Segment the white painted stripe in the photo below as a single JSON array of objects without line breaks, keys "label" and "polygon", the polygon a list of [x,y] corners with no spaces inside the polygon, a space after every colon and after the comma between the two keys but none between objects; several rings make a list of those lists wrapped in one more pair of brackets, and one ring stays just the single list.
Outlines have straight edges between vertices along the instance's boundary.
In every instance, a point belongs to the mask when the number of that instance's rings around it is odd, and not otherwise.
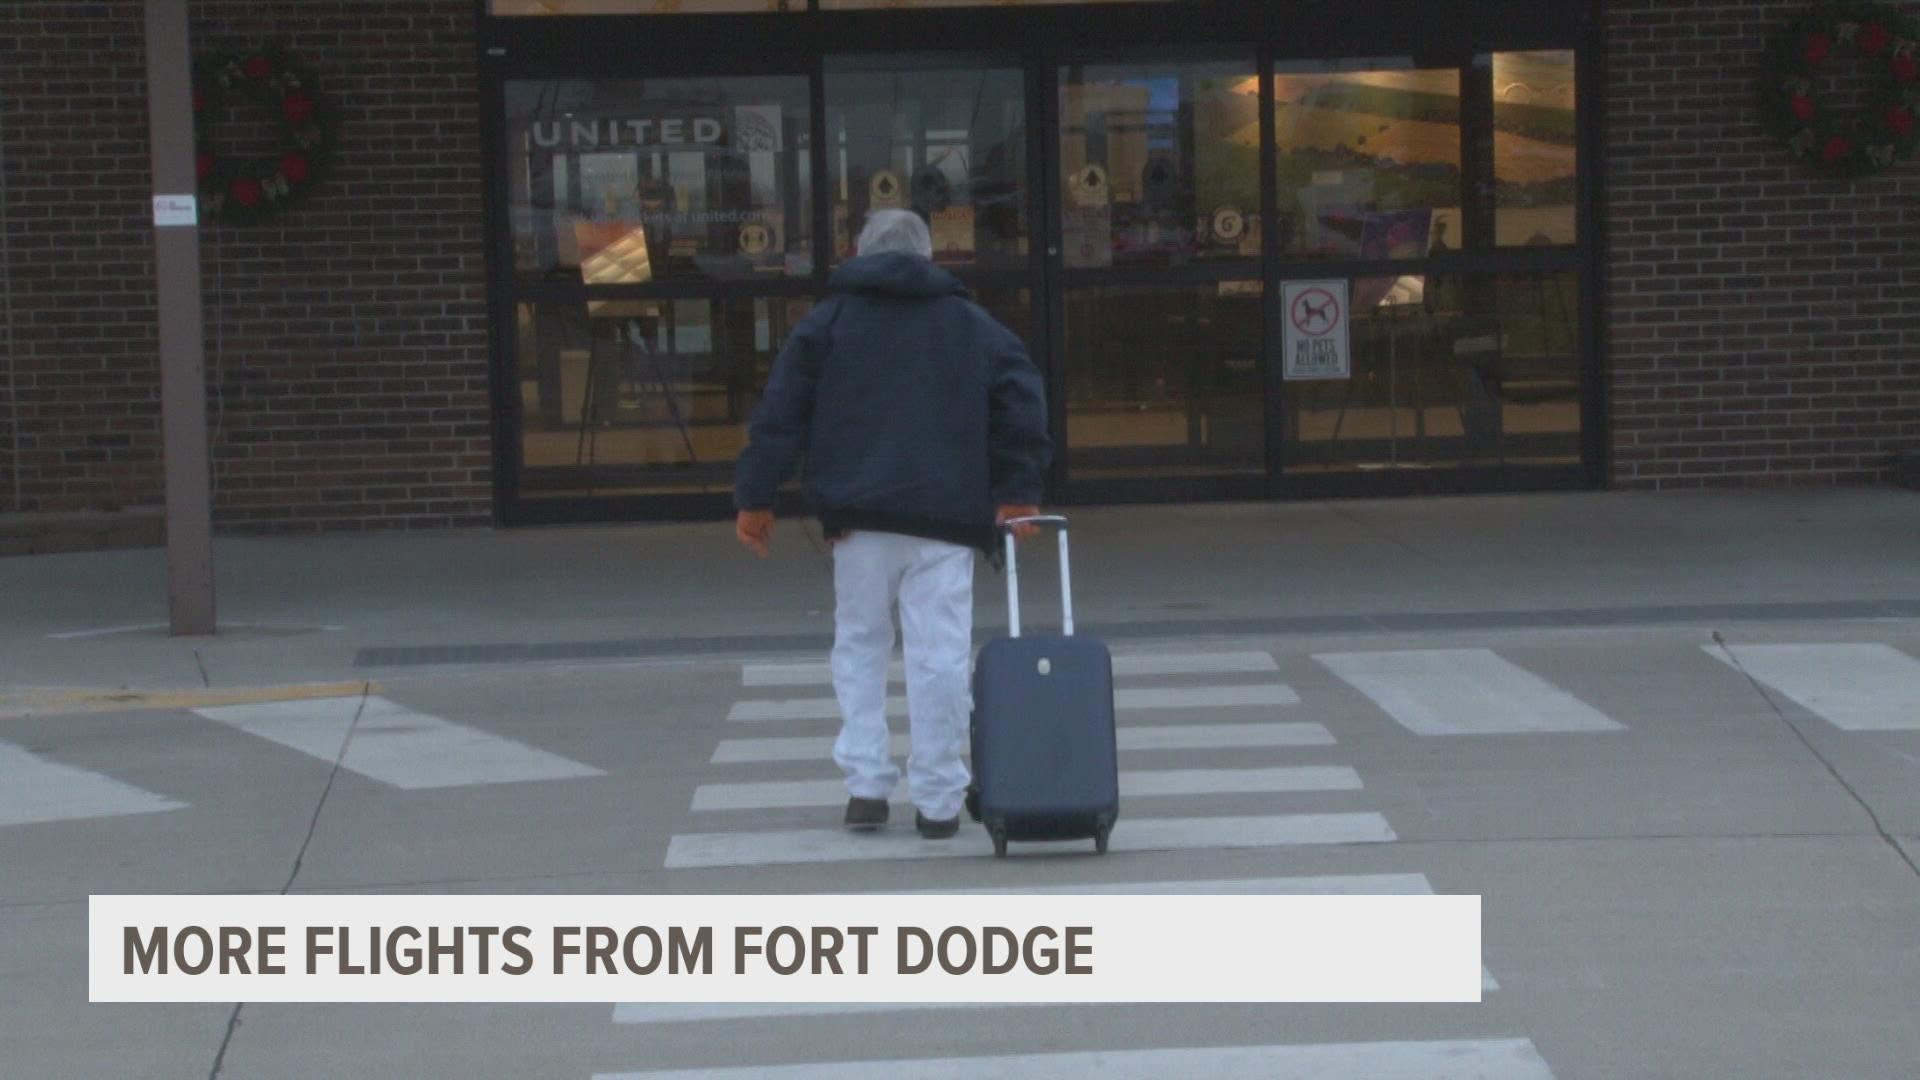
[{"label": "white painted stripe", "polygon": [[[612,1022],[625,1025],[678,1023],[719,1020],[760,1019],[871,1014],[918,1010],[964,1009],[997,1007],[990,1003],[900,1002],[850,1003],[836,1002],[640,1002],[616,1004]],[[1034,1007],[1029,1005],[1007,1005],[998,1007]]]},{"label": "white painted stripe", "polygon": [[[1113,672],[1116,678],[1217,674],[1245,674],[1278,671],[1278,666],[1271,654],[1263,652],[1224,652],[1220,653],[1120,653],[1112,656]],[[753,687],[831,685],[831,668],[827,663],[798,663],[794,664],[747,664],[742,669],[742,685]],[[889,667],[889,680],[898,684],[903,678],[903,665],[896,660]]]},{"label": "white painted stripe", "polygon": [[1251,685],[1120,689],[1116,691],[1116,708],[1122,710],[1147,710],[1277,706],[1298,705],[1302,699],[1286,684],[1257,684]]},{"label": "white painted stripe", "polygon": [[361,713],[361,697],[329,698],[195,709],[197,714],[330,763],[346,751],[340,767],[402,789],[422,789],[601,776],[602,771],[503,737],[413,710],[382,697],[369,696]]},{"label": "white painted stripe", "polygon": [[1118,748],[1123,751],[1165,751],[1169,750],[1323,746],[1334,745],[1335,739],[1324,725],[1307,722],[1123,727],[1117,729]]},{"label": "white painted stripe", "polygon": [[[992,858],[992,844],[984,828],[965,827],[956,838],[926,841],[907,828],[862,835],[842,829],[733,832],[672,836],[664,863],[667,869],[971,857]],[[1112,831],[1110,850],[1120,852],[1205,849],[1242,849],[1318,844],[1379,843],[1397,839],[1385,819],[1375,812],[1121,820]],[[1090,840],[1011,844],[1009,855],[1093,852]]]},{"label": "white painted stripe", "polygon": [[[1357,773],[1348,767],[1312,766],[1260,768],[1124,771],[1119,776],[1121,798],[1169,796],[1358,790],[1363,786]],[[837,806],[848,798],[847,788],[842,780],[820,780],[706,784],[696,788],[690,809],[695,812],[709,811]],[[894,792],[894,803],[904,806],[909,800],[904,787]]]},{"label": "white painted stripe", "polygon": [[[623,1025],[673,1024],[720,1020],[773,1019],[880,1014],[910,1011],[965,1010],[988,1008],[1035,1008],[1058,1007],[1032,1003],[908,1002],[859,1003],[833,1002],[766,1002],[762,1003],[702,1002],[619,1003],[613,1009],[613,1023]],[[1498,985],[1483,967],[1483,990],[1498,990]],[[1091,892],[1095,890],[1072,890],[1076,892]]]},{"label": "white painted stripe", "polygon": [[[933,895],[1290,895],[1313,894],[1336,895],[1431,895],[1434,890],[1424,874],[1337,875],[1296,877],[1047,885],[1017,885],[966,889],[872,890],[885,893]],[[1495,992],[1500,986],[1489,970],[1482,966],[1482,989]]]},{"label": "white painted stripe", "polygon": [[[1431,884],[1424,874],[1347,875],[1052,885],[1018,885],[957,889],[869,890],[906,895],[1432,895]],[[629,1002],[614,1006],[614,1024],[658,1024],[730,1019],[761,1019],[860,1014],[953,1008],[1041,1008],[1050,1006],[1028,1003],[994,1005],[987,1003],[892,1002],[866,1003],[800,1002],[733,1003]],[[1500,988],[1490,972],[1483,967],[1483,990],[1492,991]]]},{"label": "white painted stripe", "polygon": [[135,632],[143,632],[168,628],[168,623],[155,623],[153,624],[137,624],[61,632],[45,634],[48,639],[59,640],[73,640],[101,636],[107,636]]},{"label": "white painted stripe", "polygon": [[1241,794],[1361,790],[1363,784],[1354,769],[1342,766],[1298,766],[1261,768],[1164,770],[1120,773],[1120,791],[1123,798],[1224,794]]},{"label": "white painted stripe", "polygon": [[0,742],[0,826],[92,819],[182,809],[187,805],[97,773],[48,760],[14,744]]},{"label": "white painted stripe", "polygon": [[[1118,748],[1123,751],[1163,751],[1167,750],[1321,746],[1334,745],[1335,739],[1323,725],[1315,723],[1260,723],[1225,725],[1124,726],[1117,728]],[[722,739],[710,760],[712,764],[737,764],[831,760],[834,737],[795,737]],[[910,750],[910,736],[898,733],[891,738],[891,753],[902,756]]]},{"label": "white painted stripe", "polygon": [[1371,699],[1405,728],[1422,736],[1619,731],[1620,724],[1556,686],[1486,649],[1438,649],[1315,655],[1317,660]]},{"label": "white painted stripe", "polygon": [[1066,1077],[1098,1077],[1102,1080],[1159,1080],[1180,1075],[1224,1080],[1322,1080],[1361,1076],[1373,1080],[1553,1080],[1553,1073],[1528,1038],[1435,1041],[1170,1048],[906,1060],[886,1060],[595,1074],[595,1080],[726,1080],[751,1076],[760,1080],[942,1080],[1059,1080]]},{"label": "white painted stripe", "polygon": [[1710,655],[1730,665],[1736,660],[1749,674],[1844,731],[1920,730],[1920,661],[1886,644],[1782,644],[1730,646],[1731,660],[1716,646],[1705,646]]},{"label": "white painted stripe", "polygon": [[[1124,688],[1115,690],[1115,709],[1120,711],[1280,706],[1297,705],[1301,700],[1291,688],[1283,684],[1154,688]],[[753,700],[738,702],[729,711],[727,720],[750,722],[794,720],[839,719],[841,714],[835,697],[770,700]],[[887,715],[898,718],[907,716],[907,698],[894,694],[887,701]]]},{"label": "white painted stripe", "polygon": [[1148,881],[1035,885],[1025,883],[985,887],[900,890],[893,888],[863,891],[892,895],[1357,895],[1433,895],[1431,883],[1423,873],[1404,873],[1193,880]]},{"label": "white painted stripe", "polygon": [[[137,624],[45,634],[48,639],[59,640],[70,640],[167,629],[169,624],[165,623]],[[287,632],[323,631],[343,631],[345,626],[331,625],[290,625],[222,622],[221,629],[228,631],[246,629]]]},{"label": "white painted stripe", "polygon": [[[960,889],[872,890],[891,894],[916,895],[1431,895],[1433,891],[1427,876],[1418,873],[1171,881],[1054,885],[1017,885]],[[614,1006],[614,1024],[659,1024],[731,1019],[761,1019],[862,1014],[954,1008],[1041,1008],[1050,1006],[1028,1003],[995,1005],[986,1003],[891,1002],[869,1003],[794,1002],[732,1003],[629,1002]],[[1490,972],[1483,967],[1483,989],[1491,992],[1500,988]]]}]

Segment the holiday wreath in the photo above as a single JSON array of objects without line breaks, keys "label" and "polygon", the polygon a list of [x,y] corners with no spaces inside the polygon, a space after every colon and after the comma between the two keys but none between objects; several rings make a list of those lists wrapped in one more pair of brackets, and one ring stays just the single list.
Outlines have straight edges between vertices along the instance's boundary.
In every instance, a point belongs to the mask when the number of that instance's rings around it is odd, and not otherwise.
[{"label": "holiday wreath", "polygon": [[[1910,156],[1920,138],[1914,121],[1920,110],[1920,27],[1896,9],[1881,3],[1844,1],[1821,5],[1781,30],[1769,49],[1762,81],[1762,114],[1769,128],[1785,142],[1794,159],[1810,162],[1835,176],[1857,177],[1879,172]],[[1867,82],[1862,109],[1843,113],[1821,98],[1816,82],[1843,53],[1843,46],[1864,59]]]},{"label": "holiday wreath", "polygon": [[[247,52],[214,54],[195,61],[192,101],[196,124],[196,166],[201,207],[208,216],[243,223],[268,219],[299,199],[321,178],[331,158],[334,117],[318,93],[312,73],[275,46]],[[218,109],[236,96],[267,108],[280,126],[279,144],[274,155],[266,160],[240,160],[222,155],[212,147],[207,136],[208,122]]]}]

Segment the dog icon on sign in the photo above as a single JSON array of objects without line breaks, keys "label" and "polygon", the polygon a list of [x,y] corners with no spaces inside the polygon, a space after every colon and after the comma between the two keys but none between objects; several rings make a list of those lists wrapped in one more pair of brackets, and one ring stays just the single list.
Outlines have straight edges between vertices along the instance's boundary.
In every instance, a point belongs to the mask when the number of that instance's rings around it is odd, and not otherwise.
[{"label": "dog icon on sign", "polygon": [[1324,335],[1340,322],[1341,314],[1340,302],[1329,292],[1320,288],[1312,288],[1300,293],[1293,301],[1289,315],[1294,325],[1300,332],[1313,336]]}]

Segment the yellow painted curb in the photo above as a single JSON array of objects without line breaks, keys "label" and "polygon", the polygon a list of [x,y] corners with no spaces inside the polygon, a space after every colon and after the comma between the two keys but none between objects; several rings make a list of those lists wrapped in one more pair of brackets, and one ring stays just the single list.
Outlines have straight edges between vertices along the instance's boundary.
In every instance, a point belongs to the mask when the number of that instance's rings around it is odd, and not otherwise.
[{"label": "yellow painted curb", "polygon": [[365,681],[195,690],[32,690],[20,692],[0,692],[0,716],[190,709],[284,701],[353,697],[381,692],[377,684]]}]

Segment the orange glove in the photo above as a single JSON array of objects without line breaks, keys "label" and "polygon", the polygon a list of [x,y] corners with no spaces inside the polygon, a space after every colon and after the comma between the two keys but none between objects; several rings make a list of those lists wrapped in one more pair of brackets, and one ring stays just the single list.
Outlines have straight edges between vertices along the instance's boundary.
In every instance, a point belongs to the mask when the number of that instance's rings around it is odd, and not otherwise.
[{"label": "orange glove", "polygon": [[[1040,514],[1039,507],[1030,505],[1004,505],[998,508],[997,523],[1004,523],[1010,519],[1036,516]],[[1017,538],[1024,539],[1039,532],[1039,526],[1029,523],[1013,526],[1013,532]]]},{"label": "orange glove", "polygon": [[769,510],[747,510],[738,513],[736,521],[736,535],[742,545],[762,558],[767,558],[774,527],[774,514]]}]

